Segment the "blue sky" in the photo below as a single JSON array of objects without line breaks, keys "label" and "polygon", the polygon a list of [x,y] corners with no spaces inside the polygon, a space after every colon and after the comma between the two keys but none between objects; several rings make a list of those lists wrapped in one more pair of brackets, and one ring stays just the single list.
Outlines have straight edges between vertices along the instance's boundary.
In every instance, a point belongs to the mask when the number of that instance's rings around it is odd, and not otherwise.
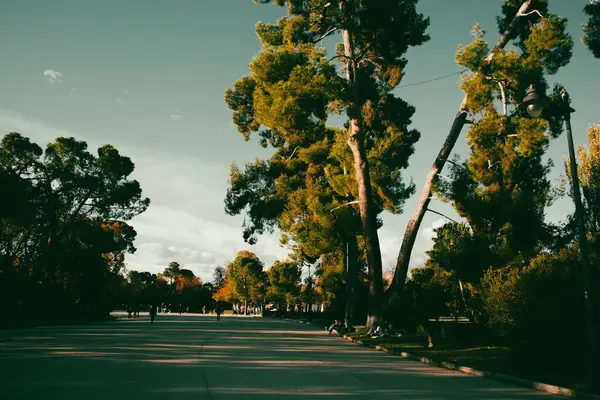
[{"label": "blue sky", "polygon": [[[0,5],[0,69],[3,83],[0,92],[0,135],[16,130],[43,146],[57,136],[72,136],[89,142],[91,149],[105,143],[113,144],[136,163],[135,177],[153,202],[148,211],[131,221],[138,233],[137,253],[127,258],[129,268],[157,272],[175,259],[207,280],[215,266],[232,259],[238,250],[247,248],[256,252],[268,265],[288,252],[278,244],[278,235],[262,237],[256,246],[249,246],[241,240],[241,217],[226,216],[223,203],[231,160],[239,164],[270,154],[255,143],[246,143],[236,131],[223,98],[225,90],[248,71],[248,63],[261,47],[253,29],[257,21],[274,22],[285,10],[271,5],[256,5],[250,0],[102,0],[3,0]],[[403,86],[460,71],[453,61],[457,45],[469,43],[471,27],[478,22],[488,33],[487,41],[497,41],[495,18],[501,8],[502,0],[421,0],[418,9],[431,18],[430,42],[410,51]],[[419,190],[458,109],[462,96],[456,76],[439,81],[398,89],[401,96],[417,108],[412,124],[423,134],[405,176],[413,178]],[[600,109],[597,95],[600,88],[600,60],[595,60],[580,42],[586,0],[549,0],[552,12],[567,17],[575,42],[573,62],[552,78],[567,86],[577,113],[572,117],[576,144],[585,144],[588,124],[600,121]],[[384,227],[380,230],[384,267],[390,266],[397,256],[405,226],[419,193],[406,202],[404,215],[384,216]],[[438,215],[426,215],[412,258],[411,267],[421,265],[431,244],[432,228],[445,223]],[[565,136],[552,143],[548,156],[555,160],[553,179],[562,171],[562,161],[567,152]],[[567,198],[548,210],[548,220],[560,220],[573,209]],[[450,206],[441,203],[432,205],[433,209],[455,216]],[[463,133],[455,152],[465,155],[467,151]]]}]

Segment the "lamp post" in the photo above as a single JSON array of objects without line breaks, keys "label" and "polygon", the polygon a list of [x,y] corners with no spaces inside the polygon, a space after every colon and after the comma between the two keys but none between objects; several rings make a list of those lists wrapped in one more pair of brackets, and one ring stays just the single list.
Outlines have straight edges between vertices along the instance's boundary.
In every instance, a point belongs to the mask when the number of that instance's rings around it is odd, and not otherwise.
[{"label": "lamp post", "polygon": [[[587,364],[585,381],[587,388],[595,384],[595,373],[594,375],[597,348],[593,305],[592,288],[586,234],[584,209],[582,204],[575,152],[572,134],[571,119],[571,114],[576,111],[570,106],[570,96],[564,88],[561,93],[562,102],[561,107],[565,121],[569,152],[570,168],[573,198],[575,205],[575,212],[578,232],[585,305],[585,321],[587,353]],[[550,104],[549,98],[542,94],[538,94],[534,85],[530,85],[527,94],[520,107],[526,110],[531,117],[538,118],[542,113],[543,109]]]}]

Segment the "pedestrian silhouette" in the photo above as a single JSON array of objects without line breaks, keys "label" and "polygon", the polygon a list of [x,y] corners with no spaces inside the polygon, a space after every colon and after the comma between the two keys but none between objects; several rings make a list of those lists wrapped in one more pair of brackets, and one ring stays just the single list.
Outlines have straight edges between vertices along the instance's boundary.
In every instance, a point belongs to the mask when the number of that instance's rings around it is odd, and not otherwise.
[{"label": "pedestrian silhouette", "polygon": [[153,304],[150,309],[150,313],[151,323],[153,323],[155,319],[157,312],[157,305]]}]

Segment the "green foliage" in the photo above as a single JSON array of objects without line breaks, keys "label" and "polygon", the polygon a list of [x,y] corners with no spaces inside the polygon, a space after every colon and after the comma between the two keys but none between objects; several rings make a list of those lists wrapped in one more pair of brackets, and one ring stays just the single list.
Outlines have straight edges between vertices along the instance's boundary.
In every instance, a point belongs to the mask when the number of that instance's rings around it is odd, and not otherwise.
[{"label": "green foliage", "polygon": [[484,241],[479,237],[473,234],[470,228],[464,223],[448,223],[435,230],[436,235],[433,240],[434,242],[432,249],[427,252],[428,256],[427,265],[439,268],[446,271],[450,271],[454,273],[458,279],[475,284],[479,282],[484,273],[490,266],[488,262],[493,259],[493,255]]},{"label": "green foliage", "polygon": [[294,304],[300,292],[301,267],[296,262],[289,260],[285,261],[277,261],[267,270],[267,274],[269,281],[269,295],[273,298],[281,303]]},{"label": "green foliage", "polygon": [[[533,258],[527,266],[521,269],[513,268],[496,269],[488,271],[482,281],[483,310],[487,320],[487,324],[495,335],[502,336],[514,346],[538,357],[550,358],[548,353],[552,353],[552,360],[574,363],[576,359],[582,359],[583,355],[585,308],[578,245],[571,245],[552,254],[546,253]],[[592,279],[597,279],[600,275],[600,267],[597,250],[591,254]],[[559,340],[574,344],[567,354],[559,354],[551,351]]]},{"label": "green foliage", "polygon": [[[592,234],[598,234],[600,231],[600,123],[590,126],[588,136],[589,146],[579,146],[578,151],[578,173],[586,214],[586,223],[587,227]],[[571,177],[570,171],[570,167],[567,163],[567,176]]]},{"label": "green foliage", "polygon": [[[261,146],[273,146],[276,153],[268,160],[257,160],[242,168],[232,166],[225,204],[228,214],[245,214],[244,239],[250,243],[255,243],[259,235],[276,227],[285,232],[281,242],[290,246],[299,260],[313,261],[322,254],[336,251],[347,240],[346,235],[357,235],[361,230],[359,215],[348,203],[356,203],[358,195],[353,156],[347,144],[348,132],[326,124],[333,114],[349,116],[355,108],[362,110],[365,151],[370,168],[370,178],[373,189],[372,201],[376,215],[384,210],[399,214],[406,198],[414,192],[414,185],[403,182],[401,171],[408,166],[408,160],[420,135],[417,131],[407,129],[415,109],[391,93],[399,83],[406,60],[402,58],[408,47],[421,44],[429,38],[424,33],[429,21],[415,11],[416,1],[349,2],[347,10],[353,17],[347,20],[338,6],[318,0],[305,1],[272,1],[279,6],[288,6],[288,16],[271,25],[258,23],[256,30],[264,49],[250,62],[250,74],[236,82],[233,88],[226,91],[225,101],[233,112],[233,121],[247,140],[253,134],[259,134]],[[338,33],[346,28],[353,37],[356,54],[362,54],[356,61],[361,77],[360,90],[361,96],[357,103],[350,90],[352,83],[337,74],[336,68],[343,59],[339,51],[332,59],[320,45],[319,39]]]},{"label": "green foliage", "polygon": [[497,336],[505,336],[511,334],[516,324],[515,315],[518,308],[521,294],[518,287],[521,274],[519,269],[506,267],[496,269],[490,268],[485,274],[481,281],[481,285],[483,305],[482,309],[486,323]]},{"label": "green foliage", "polygon": [[242,301],[249,302],[257,302],[265,296],[266,292],[266,279],[263,269],[263,264],[255,254],[249,251],[244,250],[238,252],[236,257],[233,262],[228,265],[227,270],[227,277],[230,281],[232,285],[232,289],[235,296]]},{"label": "green foliage", "polygon": [[171,281],[171,284],[175,281],[177,277],[180,272],[180,267],[181,267],[179,263],[175,261],[169,263],[168,267],[163,271],[163,276],[167,278]]},{"label": "green foliage", "polygon": [[[509,25],[516,15],[524,0],[505,0],[505,1],[502,7],[502,15],[496,18],[497,22],[498,32],[501,34],[505,32]],[[517,27],[515,36],[509,39],[516,39],[516,43],[518,47],[523,48],[525,42],[531,34],[529,27],[540,22],[541,18],[539,14],[534,13],[522,18],[526,18],[525,22],[521,24]],[[535,9],[539,11],[541,15],[548,15],[548,0],[535,0]]]},{"label": "green foliage", "polygon": [[[316,272],[318,290],[323,300],[331,304],[344,296],[345,284],[345,269],[343,263],[343,257],[341,252],[331,252],[323,257],[323,262]],[[336,307],[342,309],[343,307],[342,303],[342,307]]]},{"label": "green foliage", "polygon": [[0,149],[0,279],[2,283],[3,303],[8,304],[10,311],[33,318],[46,313],[45,308],[62,307],[65,313],[76,315],[83,313],[102,314],[110,310],[115,301],[124,266],[124,252],[135,252],[133,244],[136,231],[124,221],[144,211],[150,202],[142,196],[139,183],[128,178],[134,168],[133,162],[108,144],[98,149],[97,156],[87,151],[87,144],[71,138],[58,138],[43,151],[40,147],[18,133],[10,133],[2,139]]},{"label": "green foliage", "polygon": [[401,323],[410,330],[414,330],[418,326],[423,325],[428,326],[430,319],[437,319],[442,316],[446,316],[453,312],[457,312],[458,302],[458,288],[457,281],[453,273],[449,272],[438,267],[427,267],[416,268],[411,271],[412,276],[406,283],[403,296],[405,300],[402,304],[399,316],[403,317]]},{"label": "green foliage", "polygon": [[[546,90],[545,74],[553,74],[570,60],[573,43],[566,30],[566,20],[548,13],[546,1],[536,2],[536,8],[544,17],[534,13],[525,17],[529,23],[523,23],[517,33],[517,49],[499,50],[492,57],[485,60],[489,47],[483,39],[483,32],[477,25],[474,30],[474,42],[458,49],[456,60],[460,64],[471,71],[463,77],[462,88],[467,96],[467,106],[470,111],[479,115],[467,134],[471,152],[467,162],[455,163],[451,168],[451,182],[437,182],[436,190],[453,204],[459,214],[467,220],[477,242],[491,249],[482,267],[494,266],[498,267],[526,262],[550,241],[550,230],[544,221],[544,208],[550,201],[550,183],[546,177],[553,163],[542,160],[549,144],[548,129],[555,138],[561,130],[562,114],[559,109],[558,85],[551,97],[553,102],[541,118],[534,119],[526,118],[517,106],[524,99],[526,87],[534,83],[539,90]],[[508,0],[503,7],[503,17],[497,20],[502,33],[523,2]],[[506,115],[497,110],[498,101],[505,101]]]},{"label": "green foliage", "polygon": [[[210,284],[202,284],[201,280],[193,274],[192,270],[184,269],[176,262],[171,262],[163,274],[154,274],[132,270],[127,273],[127,281],[123,283],[122,293],[120,300],[126,308],[133,312],[146,310],[152,305],[157,306],[171,312],[201,312],[204,306],[209,310],[213,308],[212,294],[215,288]],[[170,282],[164,278],[168,273]]]},{"label": "green foliage", "polygon": [[588,17],[588,21],[583,26],[584,35],[582,39],[584,44],[585,44],[596,58],[600,58],[600,2],[595,0],[584,7],[584,12]]}]

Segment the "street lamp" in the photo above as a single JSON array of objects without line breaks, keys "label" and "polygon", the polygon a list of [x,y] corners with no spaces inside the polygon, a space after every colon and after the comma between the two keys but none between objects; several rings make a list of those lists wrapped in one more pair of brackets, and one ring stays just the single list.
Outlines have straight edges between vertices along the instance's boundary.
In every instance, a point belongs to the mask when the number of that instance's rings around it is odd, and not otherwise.
[{"label": "street lamp", "polygon": [[[586,341],[588,351],[587,354],[586,383],[588,387],[593,386],[595,377],[594,373],[596,358],[596,334],[595,330],[592,291],[585,225],[585,215],[580,192],[580,187],[571,126],[571,114],[576,111],[570,106],[570,96],[564,88],[561,93],[561,97],[562,101],[561,108],[565,121],[569,151],[570,168],[572,187],[579,241],[579,245],[584,289],[586,324]],[[543,94],[538,94],[534,85],[530,85],[527,94],[520,107],[526,110],[530,116],[536,118],[540,116],[542,112],[550,103],[549,99]]]},{"label": "street lamp", "polygon": [[527,91],[526,96],[520,106],[521,108],[526,110],[530,116],[534,118],[538,118],[542,113],[544,108],[548,107],[550,103],[549,99],[544,95],[538,95],[535,85],[531,84]]}]

